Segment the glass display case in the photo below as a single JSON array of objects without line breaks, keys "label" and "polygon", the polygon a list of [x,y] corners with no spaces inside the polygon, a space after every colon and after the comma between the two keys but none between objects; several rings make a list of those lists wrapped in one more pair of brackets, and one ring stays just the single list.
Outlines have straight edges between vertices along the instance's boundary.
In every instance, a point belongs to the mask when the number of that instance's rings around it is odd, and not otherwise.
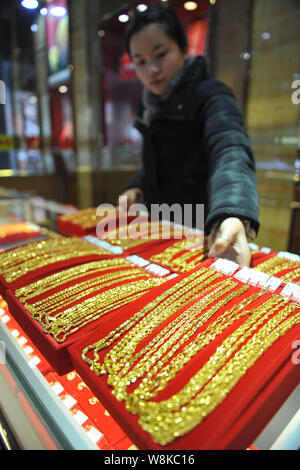
[{"label": "glass display case", "polygon": [[[138,449],[109,413],[75,370],[59,376],[11,314],[5,300],[0,296],[0,448],[7,449],[54,450],[58,449],[73,450],[122,450],[122,451]],[[254,449],[294,450],[300,449],[300,385],[297,386],[265,428],[249,448]],[[20,223],[22,214],[24,224],[27,215],[32,213],[28,208],[28,200],[19,198],[15,204],[18,209],[18,219],[13,212],[9,212],[14,206],[13,202],[8,199],[1,206],[0,228],[15,220]],[[61,212],[69,212],[71,208],[40,200],[39,209]],[[35,227],[41,230],[39,235],[43,237],[59,235],[54,232],[44,231],[36,224]],[[4,250],[23,242],[19,239],[13,243],[1,245]],[[297,349],[294,355],[300,369],[300,353]],[[22,241],[28,242],[28,238]]]},{"label": "glass display case", "polygon": [[[2,304],[0,311],[0,440],[6,449],[54,450],[58,449],[71,450],[135,450],[135,446],[125,434],[111,418],[109,435],[115,427],[115,439],[105,436],[106,425],[92,423],[94,418],[92,411],[87,415],[82,402],[78,399],[78,395],[72,396],[73,385],[67,391],[66,384],[70,384],[77,374],[73,372],[60,377],[45,367],[45,360],[5,309]],[[294,391],[251,447],[255,449],[288,450],[296,450],[300,448],[300,384]],[[97,406],[96,414],[102,411],[108,415],[92,392],[88,391],[87,400]],[[87,392],[87,388],[77,375],[77,382]]]}]

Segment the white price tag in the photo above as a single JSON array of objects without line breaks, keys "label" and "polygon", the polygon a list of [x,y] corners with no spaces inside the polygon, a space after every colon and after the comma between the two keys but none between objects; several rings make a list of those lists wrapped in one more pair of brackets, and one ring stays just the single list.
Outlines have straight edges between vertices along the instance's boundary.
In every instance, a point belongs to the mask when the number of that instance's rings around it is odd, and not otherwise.
[{"label": "white price tag", "polygon": [[234,274],[234,277],[243,282],[247,283],[251,277],[251,272],[250,268],[246,267],[244,267],[242,268]]},{"label": "white price tag", "polygon": [[105,240],[97,239],[99,238],[89,235],[82,238],[86,239],[85,240],[105,250],[114,254],[121,254],[124,252],[123,251],[122,247],[117,246],[113,245],[107,241]]},{"label": "white price tag", "polygon": [[232,261],[226,259],[220,258],[219,258],[210,266],[212,267],[218,271],[224,273],[222,274],[231,275],[238,270],[239,266],[238,264]]},{"label": "white price tag", "polygon": [[267,247],[263,247],[259,250],[263,253],[264,253],[268,254],[272,251],[271,248]]},{"label": "white price tag", "polygon": [[147,266],[146,266],[145,270],[155,275],[162,276],[164,276],[170,273],[170,270],[167,269],[153,263],[152,263]]},{"label": "white price tag", "polygon": [[143,258],[139,256],[135,255],[131,255],[131,256],[126,257],[126,261],[127,260],[135,265],[139,267],[144,267],[150,264],[150,261],[146,260]]},{"label": "white price tag", "polygon": [[258,271],[257,271],[254,269],[252,269],[251,278],[250,283],[251,281],[252,285],[263,287],[265,287],[270,276],[266,273]]},{"label": "white price tag", "polygon": [[1,319],[4,324],[8,323],[8,322],[10,319],[9,315],[3,315],[5,316],[1,317]]},{"label": "white price tag", "polygon": [[30,346],[26,346],[28,347],[24,348],[24,352],[28,355],[32,354],[34,351],[32,347]]},{"label": "white price tag", "polygon": [[295,254],[288,252],[282,251],[277,254],[278,257],[282,257],[289,260],[294,261],[300,261],[300,256],[296,254]]},{"label": "white price tag", "polygon": [[292,283],[288,283],[282,290],[280,293],[280,295],[292,298],[295,301],[300,303],[300,286],[296,284]]},{"label": "white price tag", "polygon": [[264,287],[273,292],[282,284],[282,280],[279,278],[274,276],[270,276],[265,286]]},{"label": "white price tag", "polygon": [[14,329],[11,333],[14,338],[17,338],[19,336],[20,332],[18,330]]},{"label": "white price tag", "polygon": [[6,310],[2,308],[0,308],[0,317],[2,317],[6,312]]},{"label": "white price tag", "polygon": [[174,273],[171,274],[165,278],[168,280],[170,280],[178,276],[180,274]]}]

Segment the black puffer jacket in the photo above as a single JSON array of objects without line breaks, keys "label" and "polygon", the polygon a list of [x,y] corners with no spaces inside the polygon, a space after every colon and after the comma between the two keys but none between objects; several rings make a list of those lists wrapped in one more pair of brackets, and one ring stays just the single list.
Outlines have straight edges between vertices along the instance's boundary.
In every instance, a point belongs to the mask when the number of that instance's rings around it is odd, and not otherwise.
[{"label": "black puffer jacket", "polygon": [[257,231],[259,226],[258,213],[258,199],[255,172],[255,164],[248,137],[244,132],[242,116],[232,91],[224,84],[214,79],[206,78],[206,60],[200,56],[194,62],[152,123],[148,128],[143,121],[143,107],[140,103],[135,126],[143,134],[143,167],[135,175],[126,188],[139,187],[143,190],[147,204],[200,203],[205,204],[205,229],[208,234],[215,221],[230,216],[234,216],[249,220],[253,228]]}]

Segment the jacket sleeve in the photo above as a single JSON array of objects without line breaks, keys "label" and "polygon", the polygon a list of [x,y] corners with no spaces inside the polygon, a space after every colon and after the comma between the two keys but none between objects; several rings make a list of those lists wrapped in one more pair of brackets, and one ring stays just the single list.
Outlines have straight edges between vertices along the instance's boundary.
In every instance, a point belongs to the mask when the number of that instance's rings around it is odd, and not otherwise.
[{"label": "jacket sleeve", "polygon": [[133,176],[127,185],[126,184],[125,190],[133,188],[140,188],[143,192],[144,190],[144,169],[143,167],[137,171]]},{"label": "jacket sleeve", "polygon": [[242,115],[231,89],[219,81],[212,79],[202,83],[206,90],[202,93],[202,103],[199,111],[203,128],[204,147],[208,163],[209,175],[207,184],[208,204],[206,215],[205,229],[208,234],[213,224],[217,221],[231,216],[249,220],[252,228],[257,232],[259,227],[259,217],[257,185],[255,174],[255,162],[249,139],[244,130]]}]

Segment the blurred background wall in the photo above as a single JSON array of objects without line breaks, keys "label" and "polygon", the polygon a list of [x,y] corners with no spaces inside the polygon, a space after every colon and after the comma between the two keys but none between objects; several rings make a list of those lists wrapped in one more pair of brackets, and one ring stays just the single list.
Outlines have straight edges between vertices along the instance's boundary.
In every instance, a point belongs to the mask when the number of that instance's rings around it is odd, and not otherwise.
[{"label": "blurred background wall", "polygon": [[[154,1],[130,2],[118,0],[36,0],[36,8],[25,8],[19,0],[0,0],[0,79],[6,88],[5,103],[0,105],[0,186],[12,187],[83,208],[106,202],[114,203],[130,177],[140,164],[141,138],[132,125],[141,90],[130,61],[123,48],[123,36],[127,20],[136,8],[145,8]],[[295,0],[200,0],[196,2],[169,0],[167,3],[175,9],[185,25],[189,40],[189,53],[193,55],[204,54],[207,58],[211,74],[232,87],[244,116],[246,130],[251,140],[256,157],[258,186],[260,195],[261,227],[257,243],[279,250],[300,250],[299,198],[299,167],[300,109],[297,91],[297,82],[300,78],[300,2]]]}]

